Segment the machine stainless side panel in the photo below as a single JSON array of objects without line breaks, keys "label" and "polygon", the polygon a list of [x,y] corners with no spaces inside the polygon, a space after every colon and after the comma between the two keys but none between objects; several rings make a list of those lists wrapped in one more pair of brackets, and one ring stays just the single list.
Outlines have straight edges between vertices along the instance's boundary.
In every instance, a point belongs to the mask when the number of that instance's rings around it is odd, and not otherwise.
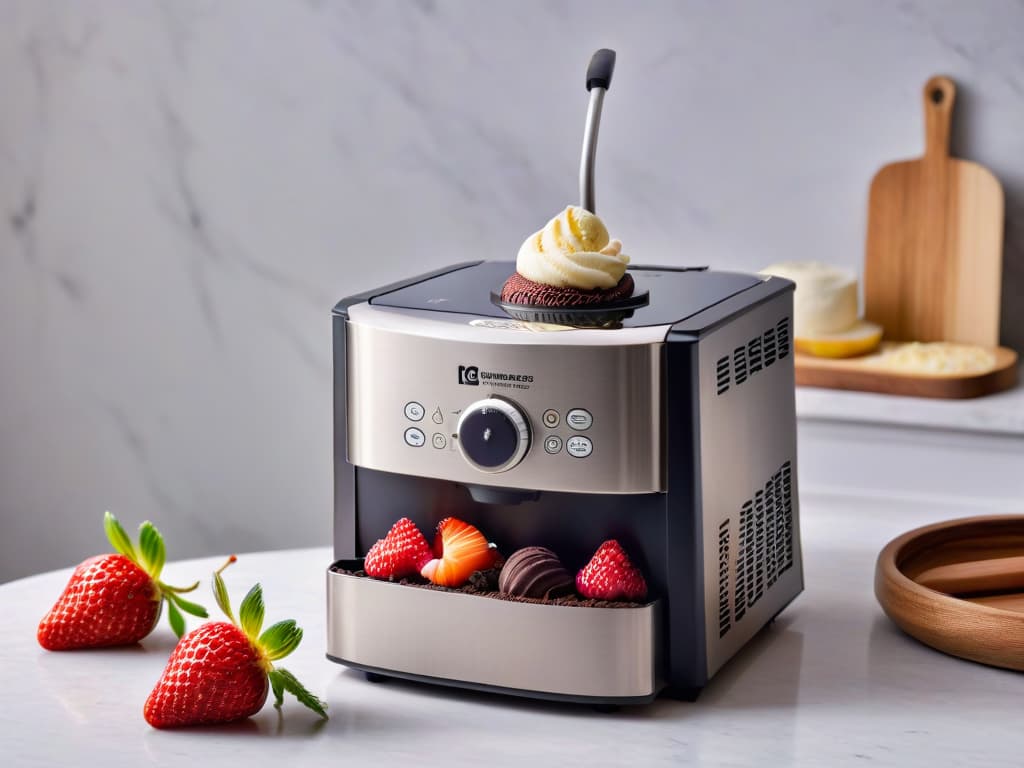
[{"label": "machine stainless side panel", "polygon": [[[347,364],[348,400],[348,460],[359,467],[492,486],[548,491],[630,494],[664,491],[661,406],[663,327],[616,330],[531,330],[521,323],[470,325],[470,317],[379,308],[363,304],[349,309]],[[468,464],[457,449],[456,425],[460,411],[474,401],[493,396],[511,400],[528,415],[532,445],[520,464],[500,474],[483,472]],[[589,428],[578,432],[565,422],[569,409],[586,409],[594,418]],[[567,452],[568,440],[581,435],[592,443],[591,455],[579,459]],[[426,411],[422,420],[409,420],[403,408],[414,401]],[[421,446],[408,445],[403,437],[410,427],[422,431]],[[548,409],[559,412],[559,425],[548,428],[541,418]],[[460,372],[472,368],[478,384],[467,383]],[[548,438],[557,438],[561,446],[551,453],[544,447]]]},{"label": "machine stainless side panel", "polygon": [[658,602],[635,608],[594,608],[520,603],[479,596],[422,589],[329,571],[327,577],[328,620],[327,654],[355,664],[397,672],[498,687],[582,697],[627,698],[653,696],[660,688],[657,647],[659,613]]},{"label": "machine stainless side panel", "polygon": [[[800,553],[799,508],[796,479],[796,426],[792,338],[787,341],[788,352],[767,366],[763,354],[765,333],[775,340],[781,324],[791,338],[792,293],[788,292],[752,309],[700,341],[700,429],[707,664],[709,677],[804,588]],[[764,519],[776,510],[765,501],[765,487],[770,481],[772,490],[785,480],[789,483],[787,498],[791,507],[792,565],[780,562],[778,538],[774,531],[765,531]],[[757,338],[762,355],[760,371],[751,366],[751,342]],[[744,576],[744,596],[737,605],[737,577]],[[738,568],[741,551],[744,556],[744,568]],[[744,503],[754,501],[744,516]],[[723,357],[729,360],[722,368],[718,367]],[[729,387],[719,394],[722,383]],[[741,531],[743,519],[749,524]]]}]

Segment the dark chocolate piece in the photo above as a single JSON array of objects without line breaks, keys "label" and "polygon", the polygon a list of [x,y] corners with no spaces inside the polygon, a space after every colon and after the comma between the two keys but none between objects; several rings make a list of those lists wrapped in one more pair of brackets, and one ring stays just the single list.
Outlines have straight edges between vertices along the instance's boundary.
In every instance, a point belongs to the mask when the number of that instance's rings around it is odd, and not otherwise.
[{"label": "dark chocolate piece", "polygon": [[548,599],[573,593],[574,579],[551,550],[543,547],[532,546],[518,550],[509,557],[499,574],[499,591],[510,594],[538,599]]}]

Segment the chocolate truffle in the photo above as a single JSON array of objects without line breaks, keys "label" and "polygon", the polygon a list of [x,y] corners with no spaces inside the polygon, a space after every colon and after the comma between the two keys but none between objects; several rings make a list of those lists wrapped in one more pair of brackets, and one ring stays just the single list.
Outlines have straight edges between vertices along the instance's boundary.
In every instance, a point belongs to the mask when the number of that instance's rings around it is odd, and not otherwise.
[{"label": "chocolate truffle", "polygon": [[571,594],[574,589],[574,579],[561,563],[555,553],[545,547],[531,546],[516,551],[509,557],[501,571],[499,578],[499,588],[501,592],[517,596],[538,599],[548,599]]},{"label": "chocolate truffle", "polygon": [[593,289],[587,290],[569,287],[555,287],[535,282],[524,277],[517,272],[508,278],[501,291],[501,301],[512,304],[539,306],[557,308],[594,307],[628,298],[634,293],[634,279],[627,272],[616,285],[607,289]]}]

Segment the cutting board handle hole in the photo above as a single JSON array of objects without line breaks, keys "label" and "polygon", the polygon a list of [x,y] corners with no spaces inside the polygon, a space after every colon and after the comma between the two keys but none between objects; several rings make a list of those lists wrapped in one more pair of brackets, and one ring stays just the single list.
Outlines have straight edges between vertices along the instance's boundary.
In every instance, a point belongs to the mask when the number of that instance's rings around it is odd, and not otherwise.
[{"label": "cutting board handle hole", "polygon": [[943,101],[945,96],[944,91],[940,88],[933,88],[930,93],[930,97],[932,102],[937,105],[941,104]]}]

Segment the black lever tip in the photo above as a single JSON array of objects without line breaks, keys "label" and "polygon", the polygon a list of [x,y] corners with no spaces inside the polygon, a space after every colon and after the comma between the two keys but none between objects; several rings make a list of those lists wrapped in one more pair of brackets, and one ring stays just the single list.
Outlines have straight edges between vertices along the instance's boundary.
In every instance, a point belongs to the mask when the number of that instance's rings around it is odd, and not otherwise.
[{"label": "black lever tip", "polygon": [[610,87],[616,58],[616,51],[609,49],[600,49],[593,54],[588,67],[586,78],[586,87],[588,91],[595,87],[600,87],[606,90]]}]

